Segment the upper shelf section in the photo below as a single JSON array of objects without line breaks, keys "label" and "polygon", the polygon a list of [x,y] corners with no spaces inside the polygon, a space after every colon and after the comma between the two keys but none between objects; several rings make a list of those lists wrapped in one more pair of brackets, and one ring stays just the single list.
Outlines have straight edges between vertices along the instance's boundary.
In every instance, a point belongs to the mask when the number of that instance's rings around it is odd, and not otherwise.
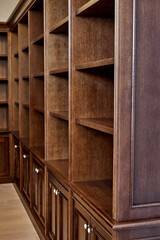
[{"label": "upper shelf section", "polygon": [[106,17],[113,18],[114,16],[114,1],[112,0],[91,0],[85,4],[79,8],[78,8],[76,12],[76,16],[94,17]]}]

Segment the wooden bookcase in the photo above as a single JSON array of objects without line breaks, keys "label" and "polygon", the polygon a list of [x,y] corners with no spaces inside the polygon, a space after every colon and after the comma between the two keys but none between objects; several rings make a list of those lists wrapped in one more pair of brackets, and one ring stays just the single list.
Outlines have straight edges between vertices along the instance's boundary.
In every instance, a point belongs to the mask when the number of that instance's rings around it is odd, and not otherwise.
[{"label": "wooden bookcase", "polygon": [[55,0],[51,1],[47,0],[46,3],[46,33],[45,31],[46,40],[45,42],[47,47],[46,50],[45,62],[46,76],[46,137],[46,159],[50,161],[50,164],[57,168],[61,171],[61,174],[64,174],[63,168],[65,168],[65,175],[64,177],[68,178],[68,174],[69,144],[69,82],[69,71],[68,73],[69,65],[68,59],[69,57],[69,50],[68,40],[69,36],[68,31],[68,1],[64,0]]},{"label": "wooden bookcase", "polygon": [[6,32],[0,32],[0,129],[1,131],[6,130],[8,130],[8,92],[8,33]]},{"label": "wooden bookcase", "polygon": [[[69,240],[103,239],[107,240],[116,239],[159,239],[160,233],[160,226],[158,221],[160,208],[159,171],[159,129],[159,80],[158,55],[160,35],[158,29],[159,19],[159,1],[103,0],[33,0],[15,23],[11,33],[11,71],[12,93],[12,133],[17,136],[13,143],[18,143],[19,149],[13,151],[18,155],[16,163],[18,180],[21,189],[27,197],[30,209],[46,239],[64,239],[67,235]],[[0,110],[0,129],[8,129],[8,108],[7,41],[7,33],[0,33],[0,91],[1,95]],[[29,156],[26,161],[23,155]]]}]

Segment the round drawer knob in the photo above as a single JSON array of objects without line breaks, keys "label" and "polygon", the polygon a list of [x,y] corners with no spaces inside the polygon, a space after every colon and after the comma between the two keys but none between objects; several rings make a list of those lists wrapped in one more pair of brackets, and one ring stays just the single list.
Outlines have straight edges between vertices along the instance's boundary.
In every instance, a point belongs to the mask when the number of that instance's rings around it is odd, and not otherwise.
[{"label": "round drawer knob", "polygon": [[18,145],[15,145],[14,148],[17,149],[18,147]]},{"label": "round drawer knob", "polygon": [[86,230],[89,226],[90,225],[84,224],[84,229]]},{"label": "round drawer knob", "polygon": [[41,171],[37,168],[35,168],[35,172],[38,173]]},{"label": "round drawer knob", "polygon": [[24,154],[23,157],[25,160],[27,157],[27,155]]},{"label": "round drawer knob", "polygon": [[89,234],[94,230],[92,228],[88,227],[87,231]]}]

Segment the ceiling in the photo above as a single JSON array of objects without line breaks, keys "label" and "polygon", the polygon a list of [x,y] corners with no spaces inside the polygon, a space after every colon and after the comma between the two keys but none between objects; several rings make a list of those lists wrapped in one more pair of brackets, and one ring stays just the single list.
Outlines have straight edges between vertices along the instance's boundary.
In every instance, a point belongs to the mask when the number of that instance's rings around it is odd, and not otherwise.
[{"label": "ceiling", "polygon": [[4,22],[4,23],[8,21],[13,13],[15,11],[19,4],[22,0],[0,0],[0,22]]}]

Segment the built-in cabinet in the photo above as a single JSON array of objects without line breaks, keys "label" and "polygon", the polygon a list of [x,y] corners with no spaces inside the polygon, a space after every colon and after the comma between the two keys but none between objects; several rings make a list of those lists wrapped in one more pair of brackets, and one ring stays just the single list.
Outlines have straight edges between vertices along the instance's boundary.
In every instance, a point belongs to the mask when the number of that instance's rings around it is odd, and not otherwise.
[{"label": "built-in cabinet", "polygon": [[[160,174],[159,147],[160,138],[159,131],[159,86],[159,40],[160,4],[159,0],[150,1],[122,0],[28,0],[29,4],[27,10],[15,12],[9,33],[0,31],[0,129],[2,133],[0,140],[0,176],[6,176],[10,174],[10,167],[14,169],[14,179],[46,239],[57,240],[101,240],[160,239],[160,225],[158,219],[160,215],[160,197],[159,178]],[[10,139],[4,132],[11,130],[14,137]]]},{"label": "built-in cabinet", "polygon": [[48,203],[47,207],[48,215],[48,235],[49,239],[54,240],[54,239],[61,240],[68,240],[69,238],[69,216],[68,191],[61,183],[57,181],[51,173],[49,173],[48,180]]},{"label": "built-in cabinet", "polygon": [[45,172],[44,165],[34,156],[32,156],[32,190],[31,188],[32,194],[32,205],[33,209],[37,215],[37,216],[43,225],[45,224]]},{"label": "built-in cabinet", "polygon": [[110,240],[112,239],[112,235],[106,230],[92,217],[91,217],[90,213],[86,210],[76,201],[74,201],[74,211],[73,215],[74,217],[73,221],[74,231],[74,240]]},{"label": "built-in cabinet", "polygon": [[9,167],[9,138],[7,134],[0,134],[0,177],[9,176],[10,172],[8,171],[10,170]]},{"label": "built-in cabinet", "polygon": [[14,178],[18,186],[20,186],[20,141],[15,137],[14,136],[13,144],[14,146],[13,148],[14,152],[13,150],[14,165]]},{"label": "built-in cabinet", "polygon": [[30,179],[30,153],[28,149],[23,145],[22,148],[22,163],[21,167],[22,181],[22,190],[25,196],[29,203],[30,203],[31,190]]}]

